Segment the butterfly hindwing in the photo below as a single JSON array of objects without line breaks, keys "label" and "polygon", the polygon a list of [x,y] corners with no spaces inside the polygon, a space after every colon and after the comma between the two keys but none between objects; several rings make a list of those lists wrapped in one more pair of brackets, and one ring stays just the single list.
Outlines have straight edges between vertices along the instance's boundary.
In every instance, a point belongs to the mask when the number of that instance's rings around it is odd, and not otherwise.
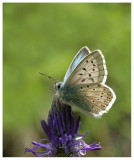
[{"label": "butterfly hindwing", "polygon": [[89,89],[89,85],[85,85],[81,86],[78,92],[77,96],[73,96],[78,98],[75,98],[75,100],[72,100],[73,104],[81,109],[82,109],[88,113],[89,114],[94,116],[95,117],[100,117],[102,114],[107,112],[111,107],[115,100],[115,94],[112,89],[105,85],[99,84],[94,84],[90,86],[90,88]]},{"label": "butterfly hindwing", "polygon": [[65,83],[70,83],[70,85],[85,84],[101,83],[105,83],[107,76],[107,71],[105,63],[104,57],[101,52],[100,50],[96,50],[92,52],[82,60],[79,64],[73,71],[70,75]]}]

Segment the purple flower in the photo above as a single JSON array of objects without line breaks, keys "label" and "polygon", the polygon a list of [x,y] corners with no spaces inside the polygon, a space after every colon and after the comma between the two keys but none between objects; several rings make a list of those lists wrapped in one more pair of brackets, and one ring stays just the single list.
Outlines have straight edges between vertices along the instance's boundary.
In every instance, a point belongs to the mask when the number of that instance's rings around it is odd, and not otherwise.
[{"label": "purple flower", "polygon": [[[49,113],[47,124],[43,119],[41,122],[42,127],[47,135],[48,139],[43,139],[38,142],[32,141],[32,142],[35,146],[31,149],[26,148],[25,151],[28,152],[32,152],[35,156],[40,157],[46,157],[44,156],[53,157],[64,156],[73,157],[77,156],[86,155],[86,151],[89,150],[98,150],[103,148],[100,145],[100,143],[96,144],[96,142],[89,145],[85,143],[86,142],[81,139],[89,132],[84,133],[86,134],[81,135],[77,134],[80,127],[80,115],[78,118],[75,125],[75,121],[71,108],[71,106],[69,106],[58,101],[60,100],[56,99],[53,102],[52,107]],[[44,150],[39,151],[38,152],[38,148],[42,148]]]}]

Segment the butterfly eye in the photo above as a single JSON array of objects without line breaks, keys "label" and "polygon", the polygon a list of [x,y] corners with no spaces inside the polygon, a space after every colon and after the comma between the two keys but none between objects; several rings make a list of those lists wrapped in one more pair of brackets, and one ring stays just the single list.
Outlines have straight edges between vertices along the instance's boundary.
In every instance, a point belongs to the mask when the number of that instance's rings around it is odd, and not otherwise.
[{"label": "butterfly eye", "polygon": [[60,89],[60,84],[56,87],[59,89]]}]

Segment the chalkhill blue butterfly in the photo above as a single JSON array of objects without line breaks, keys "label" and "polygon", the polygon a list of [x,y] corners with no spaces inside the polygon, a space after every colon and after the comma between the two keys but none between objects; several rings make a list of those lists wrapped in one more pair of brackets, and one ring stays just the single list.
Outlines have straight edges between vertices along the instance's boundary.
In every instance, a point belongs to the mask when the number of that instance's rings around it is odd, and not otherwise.
[{"label": "chalkhill blue butterfly", "polygon": [[89,115],[95,117],[101,117],[103,114],[108,112],[108,111],[112,106],[116,98],[116,96],[113,90],[105,84],[108,72],[107,72],[105,60],[103,55],[100,50],[96,50],[91,52],[88,47],[84,46],[86,47],[81,48],[74,58],[68,70],[67,71],[63,81],[62,83],[55,78],[48,76],[48,77],[56,80],[59,81],[55,84],[56,93],[56,97],[61,100],[62,103],[68,104],[72,106],[75,106],[85,112]]}]

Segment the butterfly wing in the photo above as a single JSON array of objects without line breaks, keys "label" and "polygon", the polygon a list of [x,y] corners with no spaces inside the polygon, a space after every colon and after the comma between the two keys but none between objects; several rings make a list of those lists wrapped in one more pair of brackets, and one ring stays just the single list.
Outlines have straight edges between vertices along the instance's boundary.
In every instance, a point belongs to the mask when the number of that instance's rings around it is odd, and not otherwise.
[{"label": "butterfly wing", "polygon": [[74,58],[67,72],[66,73],[65,78],[64,76],[63,84],[64,84],[69,76],[79,63],[90,53],[91,53],[91,52],[88,47],[84,46],[86,47],[81,48]]},{"label": "butterfly wing", "polygon": [[[76,106],[87,112],[89,114],[95,117],[99,117],[104,113],[105,113],[110,109],[116,98],[115,94],[112,89],[104,84],[106,80],[107,76],[107,71],[104,57],[100,50],[95,50],[86,56],[76,67],[71,73],[68,77],[64,85],[64,88],[68,88],[73,88],[78,85],[76,92],[74,92],[72,97],[71,98],[71,103]],[[68,94],[70,91],[71,96],[72,94],[72,89],[71,90],[71,91],[68,90]]]},{"label": "butterfly wing", "polygon": [[100,50],[95,50],[86,56],[73,71],[66,80],[65,85],[68,84],[72,85],[83,84],[89,84],[98,83],[102,83],[104,84],[106,80],[107,76],[107,71],[105,63],[105,60],[103,55]]},{"label": "butterfly wing", "polygon": [[77,107],[78,107],[84,111],[86,111],[86,113],[93,116],[94,117],[99,117],[103,115],[103,114],[108,112],[108,111],[112,106],[116,98],[115,94],[111,88],[106,85],[102,84],[92,84],[89,89],[88,85],[83,85],[79,87],[80,89],[78,90],[76,98],[72,99],[72,103]]}]

